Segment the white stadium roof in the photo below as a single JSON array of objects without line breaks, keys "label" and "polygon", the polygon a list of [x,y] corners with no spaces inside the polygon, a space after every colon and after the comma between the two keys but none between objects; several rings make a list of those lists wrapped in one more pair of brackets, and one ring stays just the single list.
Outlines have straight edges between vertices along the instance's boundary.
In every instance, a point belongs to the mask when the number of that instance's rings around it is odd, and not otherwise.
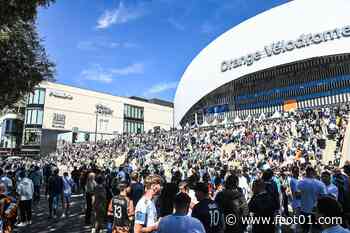
[{"label": "white stadium roof", "polygon": [[[179,125],[181,120],[194,104],[219,87],[243,76],[272,67],[310,58],[345,53],[350,53],[350,0],[294,0],[260,14],[242,23],[223,34],[202,50],[187,68],[182,77],[175,95],[175,125]],[[271,50],[272,43],[284,41],[283,50],[275,48],[275,52]],[[253,53],[256,60],[251,64],[243,64],[251,61],[252,56],[247,56]]]}]

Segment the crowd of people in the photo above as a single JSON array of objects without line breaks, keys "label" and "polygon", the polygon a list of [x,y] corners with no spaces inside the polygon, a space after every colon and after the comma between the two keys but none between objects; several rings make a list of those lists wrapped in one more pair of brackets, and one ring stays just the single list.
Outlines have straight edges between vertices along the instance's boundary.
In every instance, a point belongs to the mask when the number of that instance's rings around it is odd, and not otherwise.
[{"label": "crowd of people", "polygon": [[[94,143],[66,143],[54,153],[39,160],[28,159],[15,162],[2,161],[0,172],[0,203],[1,231],[11,233],[14,226],[23,227],[32,223],[32,206],[43,200],[40,194],[46,195],[50,219],[70,217],[70,205],[72,194],[83,194],[85,202],[83,209],[85,217],[85,224],[93,226],[93,230],[97,233],[106,228],[108,232],[119,233],[133,232],[137,233],[148,232],[170,233],[175,232],[203,233],[284,232],[349,232],[350,208],[350,163],[343,163],[341,156],[348,123],[348,108],[336,107],[293,112],[276,119],[252,120],[232,125],[130,134],[117,135],[114,139],[101,141]],[[252,216],[270,219],[270,222],[249,222]],[[318,223],[321,218],[333,218],[338,221]],[[277,216],[279,220],[295,217],[293,222],[276,222]],[[335,146],[333,151],[325,150],[331,141]]]}]

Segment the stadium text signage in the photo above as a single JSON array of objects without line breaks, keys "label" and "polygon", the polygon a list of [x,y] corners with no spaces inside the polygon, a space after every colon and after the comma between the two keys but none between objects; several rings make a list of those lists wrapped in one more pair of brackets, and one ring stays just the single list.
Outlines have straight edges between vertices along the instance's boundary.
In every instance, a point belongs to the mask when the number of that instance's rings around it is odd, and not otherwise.
[{"label": "stadium text signage", "polygon": [[342,28],[338,28],[320,33],[304,35],[304,34],[295,40],[281,41],[275,42],[270,45],[264,47],[264,50],[255,52],[239,58],[231,60],[226,60],[221,63],[221,72],[225,72],[245,65],[250,66],[261,59],[267,57],[269,57],[292,51],[296,49],[299,49],[324,42],[330,41],[344,37],[350,37],[350,26],[346,26]]},{"label": "stadium text signage", "polygon": [[49,96],[53,96],[59,98],[72,100],[73,98],[73,96],[65,93],[56,91],[57,92],[50,92]]}]

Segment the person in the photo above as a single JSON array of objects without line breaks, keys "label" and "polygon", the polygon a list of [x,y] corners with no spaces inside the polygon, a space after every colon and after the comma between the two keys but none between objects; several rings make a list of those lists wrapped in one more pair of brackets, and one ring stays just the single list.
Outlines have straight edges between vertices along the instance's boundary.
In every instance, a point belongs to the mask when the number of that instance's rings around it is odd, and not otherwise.
[{"label": "person", "polygon": [[159,210],[160,214],[160,217],[163,217],[173,213],[174,208],[173,204],[177,193],[178,193],[178,186],[179,182],[175,179],[177,179],[174,175],[170,183],[165,183],[159,198],[160,202],[160,206]]},{"label": "person", "polygon": [[126,174],[124,170],[124,167],[122,166],[120,166],[119,171],[117,174],[117,177],[118,181],[124,183],[122,182],[126,182]]},{"label": "person", "polygon": [[[269,220],[271,221],[275,215],[275,211],[278,205],[273,198],[266,190],[265,186],[265,182],[261,179],[258,179],[253,182],[253,195],[249,203],[248,202],[249,211],[253,213],[255,218],[256,217],[263,217],[271,219]],[[275,232],[275,227],[271,222],[268,224],[253,224],[252,228],[252,232],[255,233]]]},{"label": "person", "polygon": [[95,215],[95,233],[99,233],[101,229],[107,212],[107,208],[106,203],[107,203],[106,194],[106,189],[104,185],[105,180],[103,175],[99,174],[96,178],[96,184],[97,184],[93,193],[94,193],[93,201],[92,202],[94,207]]},{"label": "person", "polygon": [[265,190],[271,195],[274,200],[275,204],[276,202],[277,204],[275,211],[275,215],[280,209],[280,194],[279,190],[278,185],[274,176],[273,170],[269,168],[264,171],[263,170],[262,179],[264,180],[265,186]]},{"label": "person", "polygon": [[300,196],[298,192],[297,187],[299,180],[299,168],[296,166],[295,165],[292,169],[292,175],[289,180],[289,188],[287,192],[289,196],[290,196],[292,200],[291,202],[291,206],[293,210],[293,214],[297,216],[300,214],[301,203],[300,202]]},{"label": "person", "polygon": [[139,174],[136,172],[132,172],[131,175],[131,182],[130,187],[131,191],[130,192],[131,198],[133,202],[133,206],[136,206],[138,202],[141,198],[143,194],[144,190],[144,189],[143,185],[139,182]]},{"label": "person", "polygon": [[205,233],[205,229],[201,222],[197,219],[193,217],[187,215],[191,201],[191,198],[185,193],[181,192],[176,195],[174,203],[175,209],[175,213],[167,216],[161,219],[159,225],[159,233],[179,233],[177,232],[186,233]]},{"label": "person", "polygon": [[223,191],[219,192],[216,196],[215,200],[218,205],[221,212],[224,216],[224,219],[228,218],[228,216],[234,215],[236,219],[238,219],[237,223],[232,225],[225,221],[224,233],[242,233],[245,231],[246,227],[241,220],[243,216],[244,217],[248,216],[249,210],[246,200],[243,194],[238,187],[239,180],[237,176],[231,173],[226,179]]},{"label": "person", "polygon": [[222,215],[219,210],[219,208],[215,201],[211,200],[209,197],[209,189],[207,184],[200,182],[194,187],[196,197],[199,202],[195,205],[192,211],[192,217],[196,218],[201,221],[205,229],[205,233],[219,233],[223,231],[223,222]]},{"label": "person", "polygon": [[192,210],[195,205],[196,203],[197,205],[197,202],[194,191],[190,189],[188,182],[184,181],[183,181],[179,183],[179,192],[182,192],[188,194],[190,196],[191,200],[189,212],[189,216],[192,212]]},{"label": "person", "polygon": [[91,218],[92,208],[94,193],[95,189],[97,185],[95,179],[95,173],[91,172],[87,174],[87,179],[85,187],[86,208],[85,215],[85,224],[91,224]]},{"label": "person", "polygon": [[64,208],[65,210],[62,216],[64,217],[69,215],[68,214],[70,206],[72,191],[72,187],[74,187],[74,183],[72,179],[68,176],[68,172],[64,172],[63,176],[64,196]]},{"label": "person", "polygon": [[158,230],[159,222],[157,219],[157,211],[154,203],[153,198],[160,193],[161,185],[161,177],[157,175],[150,175],[146,177],[144,184],[145,188],[145,193],[139,201],[136,206],[135,211],[135,220],[134,233],[147,233],[154,232]]},{"label": "person", "polygon": [[114,196],[112,199],[109,204],[108,211],[108,215],[113,217],[112,233],[128,233],[130,232],[130,228],[134,213],[134,208],[132,200],[131,201],[128,197],[128,193],[127,192],[128,188],[127,184],[123,183],[122,183],[118,185],[118,189],[120,193]]},{"label": "person", "polygon": [[33,182],[34,186],[34,196],[33,201],[35,202],[39,202],[40,200],[40,190],[42,183],[42,179],[43,179],[39,166],[35,166],[34,169],[34,171],[30,174],[30,178]]},{"label": "person", "polygon": [[79,185],[80,172],[75,165],[74,168],[72,172],[71,173],[71,178],[73,179],[74,183],[74,188],[73,192],[75,193],[79,193],[80,191],[80,183]]},{"label": "person", "polygon": [[326,188],[326,193],[337,200],[338,200],[338,187],[331,183],[331,173],[328,171],[323,171],[321,175],[321,181],[325,184]]},{"label": "person", "polygon": [[25,170],[21,171],[19,175],[21,179],[17,186],[17,190],[16,190],[19,197],[19,205],[21,218],[20,219],[20,223],[17,225],[20,227],[25,226],[32,223],[32,202],[34,191],[34,186],[32,180],[26,177]]},{"label": "person", "polygon": [[5,174],[3,169],[1,167],[0,169],[0,182],[2,182],[6,187],[6,194],[10,194],[13,190],[13,183],[11,179]]},{"label": "person", "polygon": [[350,178],[349,180],[350,172],[350,166],[349,164],[345,164],[343,168],[344,173],[343,171],[342,173],[341,169],[336,169],[333,175],[333,183],[337,186],[338,190],[338,200],[340,203],[342,207],[344,214],[345,222],[344,220],[344,225],[346,225],[350,226]]},{"label": "person", "polygon": [[[300,196],[301,204],[301,215],[302,215],[307,219],[311,218],[314,219],[313,210],[316,205],[317,201],[317,200],[321,195],[325,195],[326,193],[326,188],[324,184],[320,181],[314,178],[316,174],[316,172],[314,168],[310,166],[308,166],[305,171],[306,173],[304,178],[298,183],[297,188]],[[301,226],[304,233],[305,233],[309,232],[310,228],[310,224],[304,224]]]},{"label": "person", "polygon": [[17,213],[17,199],[7,194],[6,188],[7,188],[5,183],[0,182],[0,219],[1,225],[0,232],[9,233],[13,233],[14,223],[16,221]]},{"label": "person", "polygon": [[322,233],[350,233],[350,230],[348,229],[343,228],[340,224],[341,224],[342,209],[338,201],[337,202],[334,198],[327,196],[318,199],[317,203],[316,214],[317,218],[330,219],[331,221],[321,221],[323,230]]},{"label": "person", "polygon": [[51,175],[49,179],[48,180],[48,187],[49,215],[49,219],[53,218],[52,217],[56,218],[57,216],[57,211],[59,203],[60,198],[62,202],[62,208],[64,205],[64,200],[63,196],[64,196],[63,192],[64,190],[62,177],[60,176],[59,175],[59,170],[57,167],[53,169],[52,177]]}]

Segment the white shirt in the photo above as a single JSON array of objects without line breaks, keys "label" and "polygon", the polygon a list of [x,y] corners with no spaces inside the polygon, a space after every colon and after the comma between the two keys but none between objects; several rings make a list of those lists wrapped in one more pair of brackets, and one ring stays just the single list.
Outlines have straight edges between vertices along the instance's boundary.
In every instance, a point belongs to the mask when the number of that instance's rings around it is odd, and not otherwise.
[{"label": "white shirt", "polygon": [[20,200],[22,201],[27,200],[32,200],[34,191],[34,186],[32,180],[28,178],[23,178],[19,183],[17,186],[17,192],[20,196]]},{"label": "white shirt", "polygon": [[205,233],[205,230],[201,222],[197,219],[189,216],[177,215],[173,214],[165,217],[161,219],[159,226],[159,233],[180,233],[178,232],[185,233]]},{"label": "white shirt", "polygon": [[135,209],[135,224],[139,224],[144,226],[145,227],[152,226],[156,224],[157,220],[157,211],[153,201],[152,200],[148,200],[143,196],[138,202]]}]

